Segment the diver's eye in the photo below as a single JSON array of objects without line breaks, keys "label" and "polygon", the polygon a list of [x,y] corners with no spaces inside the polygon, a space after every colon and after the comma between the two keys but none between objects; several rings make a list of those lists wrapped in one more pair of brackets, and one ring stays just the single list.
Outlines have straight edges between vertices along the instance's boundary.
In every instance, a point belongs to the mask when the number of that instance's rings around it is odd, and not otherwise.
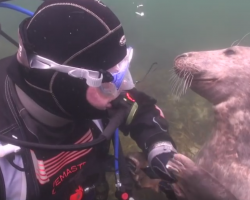
[{"label": "diver's eye", "polygon": [[224,51],[224,54],[228,56],[233,55],[237,54],[235,53],[237,52],[231,49],[226,49],[228,50]]}]

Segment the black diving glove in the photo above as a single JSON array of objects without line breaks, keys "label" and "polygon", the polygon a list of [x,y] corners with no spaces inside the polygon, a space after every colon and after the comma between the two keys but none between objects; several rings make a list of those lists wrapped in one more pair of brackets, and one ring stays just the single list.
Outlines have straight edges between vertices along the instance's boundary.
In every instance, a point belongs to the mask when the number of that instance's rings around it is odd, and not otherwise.
[{"label": "black diving glove", "polygon": [[149,148],[148,159],[149,164],[152,169],[161,179],[171,183],[175,182],[175,179],[173,175],[168,171],[167,166],[169,160],[173,158],[174,154],[177,153],[177,152],[170,142],[165,141],[163,142],[158,142],[152,145],[150,149]]}]

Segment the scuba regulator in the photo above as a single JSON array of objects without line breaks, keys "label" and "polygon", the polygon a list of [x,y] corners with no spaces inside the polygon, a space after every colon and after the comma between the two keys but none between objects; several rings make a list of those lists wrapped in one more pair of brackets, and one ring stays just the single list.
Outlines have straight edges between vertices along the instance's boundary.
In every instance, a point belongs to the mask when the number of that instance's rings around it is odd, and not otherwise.
[{"label": "scuba regulator", "polygon": [[123,91],[112,103],[112,108],[108,110],[109,115],[110,117],[110,121],[106,128],[105,128],[103,132],[98,138],[91,141],[83,144],[65,145],[53,145],[43,144],[31,142],[22,141],[17,138],[11,138],[0,134],[0,140],[9,144],[1,147],[0,153],[1,151],[0,157],[5,156],[3,155],[14,151],[14,152],[18,151],[18,146],[31,149],[50,150],[69,151],[73,151],[91,148],[101,143],[110,139],[113,135],[118,126],[125,122],[127,126],[131,123],[134,116],[137,110],[138,106],[134,99],[130,97],[129,93]]}]

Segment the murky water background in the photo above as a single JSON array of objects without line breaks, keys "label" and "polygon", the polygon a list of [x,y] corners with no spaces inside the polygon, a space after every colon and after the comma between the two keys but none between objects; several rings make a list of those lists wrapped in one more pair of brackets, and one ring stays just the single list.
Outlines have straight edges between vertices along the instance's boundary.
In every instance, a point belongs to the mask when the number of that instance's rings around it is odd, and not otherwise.
[{"label": "murky water background", "polygon": [[[207,1],[191,0],[187,1],[175,0],[103,0],[119,17],[124,27],[128,42],[135,50],[131,68],[134,80],[140,80],[147,71],[152,63],[157,62],[157,69],[152,73],[142,82],[136,87],[158,99],[158,104],[162,109],[169,121],[171,134],[175,141],[178,147],[178,151],[192,158],[197,152],[208,136],[211,130],[213,119],[211,105],[204,99],[190,91],[178,101],[171,94],[171,86],[168,81],[173,73],[169,71],[173,65],[173,60],[175,56],[184,52],[191,51],[225,48],[229,46],[236,40],[241,38],[250,31],[250,14],[249,10],[250,6],[250,2],[246,0],[237,1],[233,0],[211,0]],[[25,16],[14,11],[0,8],[0,21],[2,29],[15,39],[17,38],[17,29],[18,25]],[[0,36],[0,58],[16,53],[16,48]],[[18,0],[10,2],[34,11],[41,1],[35,0]],[[129,138],[122,137],[123,144],[125,153],[138,150],[133,141]],[[138,199],[143,200],[147,200],[156,199],[156,196],[151,192],[141,191]],[[246,37],[241,45],[250,45],[250,37]],[[108,175],[109,181],[113,183],[113,175]],[[113,199],[113,188],[110,193],[110,199]],[[164,199],[160,194],[157,199]],[[144,16],[137,15],[143,12]]]}]

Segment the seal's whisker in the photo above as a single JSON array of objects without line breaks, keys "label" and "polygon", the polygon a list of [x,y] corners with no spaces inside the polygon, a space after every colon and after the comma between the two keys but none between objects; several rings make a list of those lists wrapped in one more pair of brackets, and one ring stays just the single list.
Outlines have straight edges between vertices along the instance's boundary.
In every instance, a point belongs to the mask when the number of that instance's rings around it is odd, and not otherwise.
[{"label": "seal's whisker", "polygon": [[184,86],[182,95],[184,95],[186,93],[188,86],[189,81],[191,74],[191,72],[188,72],[185,82],[185,85]]},{"label": "seal's whisker", "polygon": [[192,82],[193,76],[191,72],[190,71],[188,82],[187,80],[187,84],[185,92],[186,93],[188,88],[190,88]]},{"label": "seal's whisker", "polygon": [[171,76],[168,82],[170,83],[168,84],[172,84],[172,83],[176,77],[177,76],[175,72],[173,71]]},{"label": "seal's whisker", "polygon": [[240,40],[236,40],[231,44],[230,48],[231,47],[238,41]]},{"label": "seal's whisker", "polygon": [[188,87],[188,84],[187,84],[191,73],[189,72],[188,71],[187,77],[185,79],[184,87],[183,88],[182,95],[184,95],[185,94]]},{"label": "seal's whisker", "polygon": [[[178,86],[176,89],[176,95],[179,96],[179,91],[183,81],[184,80],[178,77],[177,87]],[[185,73],[186,73],[184,69],[180,72],[180,76],[183,72],[184,74],[185,77]]]},{"label": "seal's whisker", "polygon": [[182,89],[180,93],[180,98],[184,93],[184,92],[186,85],[187,80],[185,78],[184,83]]},{"label": "seal's whisker", "polygon": [[[178,74],[174,74],[177,76],[175,76],[176,78],[174,83],[173,84],[173,89],[172,87],[173,90],[173,94],[176,87],[177,85],[178,87],[179,78]],[[183,70],[182,69],[180,73],[182,73]]]},{"label": "seal's whisker", "polygon": [[178,87],[176,91],[176,94],[179,98],[181,96],[181,92],[183,87],[183,83],[184,79],[181,79],[179,82],[179,83]]},{"label": "seal's whisker", "polygon": [[249,32],[243,36],[237,44],[236,46],[238,46],[243,39],[250,34],[250,32]]},{"label": "seal's whisker", "polygon": [[[178,91],[182,81],[184,81],[178,77],[178,81],[176,87],[175,95],[179,96],[178,95]],[[181,76],[181,73],[184,71],[181,71],[180,74]]]},{"label": "seal's whisker", "polygon": [[[171,76],[175,76],[176,75],[174,67],[173,68],[169,70],[169,71],[171,75]],[[171,79],[171,78],[170,77],[170,79]]]},{"label": "seal's whisker", "polygon": [[194,77],[191,73],[191,77],[190,82],[188,87],[189,89],[191,85]]},{"label": "seal's whisker", "polygon": [[170,84],[171,84],[171,92],[173,92],[173,89],[178,78],[179,77],[175,74],[173,74],[173,76],[172,80]]},{"label": "seal's whisker", "polygon": [[176,90],[175,94],[179,99],[182,95],[186,94],[187,90],[191,85],[193,78],[193,76],[191,72],[183,71],[180,73],[184,73],[183,79],[182,80],[178,86],[177,90]]},{"label": "seal's whisker", "polygon": [[188,74],[188,73],[186,70],[184,74],[182,81],[183,80],[182,82],[184,82],[182,87],[182,91],[181,89],[178,95],[180,98],[182,94],[185,87],[186,81],[187,78],[186,78]]},{"label": "seal's whisker", "polygon": [[175,74],[173,74],[173,78],[170,84],[171,88],[171,93],[175,92],[174,91],[174,89],[179,80],[177,79],[179,79],[177,75]]},{"label": "seal's whisker", "polygon": [[177,74],[175,77],[175,79],[172,86],[172,91],[171,91],[174,95],[174,92],[177,85],[178,87],[179,78]]},{"label": "seal's whisker", "polygon": [[173,81],[172,80],[176,75],[174,68],[171,68],[173,69],[169,71],[171,75],[170,76],[169,82]]},{"label": "seal's whisker", "polygon": [[181,84],[181,79],[177,76],[178,77],[178,81],[177,81],[173,91],[173,93],[176,97],[177,95],[177,98],[179,98],[178,95],[178,91]]},{"label": "seal's whisker", "polygon": [[167,84],[172,85],[175,79],[176,75],[174,74],[173,73],[168,81],[169,83]]},{"label": "seal's whisker", "polygon": [[180,77],[181,76],[184,78],[180,78],[178,79],[182,81],[179,81],[179,83],[178,87],[176,91],[176,95],[179,100],[182,95],[185,89],[185,85],[186,85],[189,74],[189,72],[187,72],[184,68],[182,71],[178,73]]},{"label": "seal's whisker", "polygon": [[179,94],[180,98],[184,93],[184,91],[186,86],[187,80],[189,76],[189,72],[187,71],[186,71],[183,77],[183,82],[182,89]]}]

